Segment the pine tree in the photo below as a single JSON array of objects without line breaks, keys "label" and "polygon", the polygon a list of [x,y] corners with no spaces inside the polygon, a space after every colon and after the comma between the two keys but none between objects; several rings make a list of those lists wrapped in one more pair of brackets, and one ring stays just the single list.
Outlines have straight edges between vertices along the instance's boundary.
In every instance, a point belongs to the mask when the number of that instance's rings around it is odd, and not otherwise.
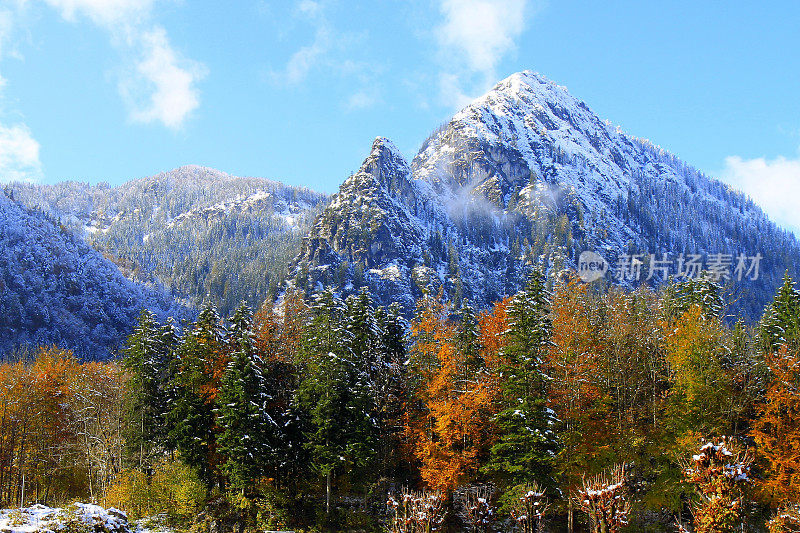
[{"label": "pine tree", "polygon": [[759,335],[763,351],[768,352],[777,352],[781,345],[786,345],[789,350],[800,348],[800,293],[787,272],[783,278],[783,284],[779,289],[772,303],[767,307],[760,323]]},{"label": "pine tree", "polygon": [[506,337],[506,346],[502,349],[500,367],[501,409],[496,417],[500,433],[499,441],[492,447],[490,459],[484,470],[505,483],[516,485],[538,482],[547,487],[553,487],[552,467],[558,444],[552,429],[554,416],[547,406],[547,378],[541,368],[545,351],[550,341],[552,325],[549,316],[549,302],[544,276],[539,272],[532,272],[527,288],[513,298],[508,313],[510,322]]},{"label": "pine tree", "polygon": [[457,348],[464,356],[464,360],[465,372],[473,371],[483,365],[480,355],[478,321],[475,312],[472,307],[467,304],[460,309],[457,314],[460,320],[458,325],[456,342]]},{"label": "pine tree", "polygon": [[165,418],[168,410],[170,372],[169,368],[173,358],[176,341],[175,332],[171,322],[164,325],[159,325],[154,314],[143,309],[132,335],[128,339],[123,351],[123,365],[131,377],[127,387],[126,432],[126,440],[129,454],[136,458],[139,469],[150,469],[158,453],[166,444]]},{"label": "pine tree", "polygon": [[227,361],[224,342],[224,330],[215,309],[210,307],[201,312],[196,323],[184,336],[176,351],[175,370],[171,386],[174,392],[171,409],[167,417],[170,444],[180,452],[182,459],[189,465],[196,468],[201,479],[210,487],[216,483],[220,458],[217,452],[214,410],[220,382]]},{"label": "pine tree", "polygon": [[228,343],[233,350],[222,379],[217,401],[217,422],[222,430],[218,438],[219,452],[224,458],[223,471],[228,477],[233,488],[249,499],[253,496],[256,480],[262,476],[265,463],[274,462],[270,447],[270,434],[280,430],[273,421],[272,425],[266,411],[268,399],[261,368],[262,363],[255,352],[250,310],[243,302],[232,317]]},{"label": "pine tree", "polygon": [[308,423],[306,448],[311,452],[311,467],[326,480],[326,514],[330,513],[334,477],[345,472],[354,473],[368,464],[374,456],[375,436],[374,408],[364,373],[359,371],[353,360],[352,352],[348,349],[349,339],[346,331],[343,327],[343,303],[329,290],[314,296],[313,316],[304,344],[309,367],[298,390],[298,402],[307,414]]},{"label": "pine tree", "polygon": [[375,311],[368,290],[364,287],[357,296],[352,295],[347,298],[345,302],[344,316],[345,322],[344,326],[347,333],[348,348],[352,355],[354,360],[361,363],[372,372],[376,371],[379,332],[375,317]]},{"label": "pine tree", "polygon": [[667,318],[671,319],[680,316],[694,306],[699,306],[704,316],[708,318],[717,317],[721,319],[725,303],[722,293],[722,289],[720,285],[709,273],[704,271],[698,277],[668,284],[664,293]]}]

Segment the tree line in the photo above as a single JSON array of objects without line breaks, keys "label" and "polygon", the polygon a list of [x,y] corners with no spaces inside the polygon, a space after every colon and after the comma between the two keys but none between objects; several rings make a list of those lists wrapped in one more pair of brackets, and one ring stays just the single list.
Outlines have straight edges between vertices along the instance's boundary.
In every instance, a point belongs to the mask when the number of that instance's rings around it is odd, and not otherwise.
[{"label": "tree line", "polygon": [[253,529],[289,527],[313,530],[469,531],[737,531],[742,527],[794,532],[800,523],[800,460],[796,453],[800,443],[800,294],[788,276],[758,324],[749,327],[726,316],[722,290],[708,277],[667,284],[659,290],[594,287],[567,275],[553,280],[533,272],[525,289],[479,313],[468,306],[456,308],[439,294],[425,293],[408,324],[395,306],[376,306],[367,291],[342,299],[329,289],[307,298],[290,290],[278,304],[267,303],[254,314],[243,304],[225,321],[210,307],[182,330],[144,310],[118,361],[87,364],[52,346],[0,368],[0,504],[6,506],[87,498],[116,505],[140,517],[166,512],[173,523]]}]

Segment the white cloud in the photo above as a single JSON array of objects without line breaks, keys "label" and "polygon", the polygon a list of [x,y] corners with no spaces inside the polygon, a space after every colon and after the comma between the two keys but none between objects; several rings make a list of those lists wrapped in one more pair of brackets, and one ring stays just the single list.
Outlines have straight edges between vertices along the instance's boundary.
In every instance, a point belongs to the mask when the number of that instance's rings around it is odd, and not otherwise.
[{"label": "white cloud", "polygon": [[337,31],[327,13],[332,6],[332,2],[325,0],[302,0],[294,4],[292,13],[294,17],[306,24],[313,32],[313,40],[292,53],[284,67],[267,73],[273,83],[285,86],[297,86],[303,83],[312,75],[323,72],[325,75],[348,80],[348,84],[356,88],[343,99],[341,104],[344,110],[351,111],[369,108],[381,101],[381,88],[378,77],[382,67],[373,63],[356,60],[350,57],[364,38],[366,33],[359,34]]},{"label": "white cloud", "polygon": [[7,9],[2,9],[0,12],[0,58],[4,57],[6,50],[6,45],[11,35],[13,24],[12,12]]},{"label": "white cloud", "polygon": [[33,137],[28,127],[23,124],[17,124],[9,127],[0,124],[0,181],[4,182],[19,181],[38,181],[42,176],[42,167],[39,158],[40,145]]},{"label": "white cloud", "polygon": [[319,62],[330,47],[330,41],[328,31],[325,26],[321,26],[317,30],[313,43],[301,48],[292,55],[287,63],[283,77],[286,83],[294,85],[303,82],[311,70]]},{"label": "white cloud", "polygon": [[321,16],[322,12],[322,5],[320,2],[311,0],[302,0],[298,5],[298,11],[303,14],[308,16],[314,18]]},{"label": "white cloud", "polygon": [[515,47],[515,39],[523,32],[526,0],[441,0],[440,9],[446,18],[444,24],[438,28],[437,34],[442,45],[458,53],[471,70],[488,73],[492,73],[502,56]]},{"label": "white cloud", "polygon": [[179,129],[190,115],[201,104],[197,84],[207,73],[206,67],[200,63],[184,58],[174,50],[163,27],[150,22],[152,8],[155,0],[43,0],[49,5],[59,11],[65,20],[75,23],[79,16],[84,16],[109,33],[113,45],[120,49],[131,67],[125,70],[118,85],[120,92],[129,108],[129,117],[133,122],[146,123],[159,122],[170,129]]},{"label": "white cloud", "polygon": [[63,18],[74,23],[79,15],[86,16],[97,25],[109,29],[115,26],[130,26],[138,24],[148,18],[154,0],[44,0],[48,5],[60,11]]},{"label": "white cloud", "polygon": [[483,91],[496,82],[496,69],[503,57],[516,48],[516,41],[525,29],[526,17],[530,8],[527,0],[439,0],[440,11],[444,18],[443,22],[435,31],[441,58],[446,67],[440,75],[440,87],[443,96],[450,105],[459,106],[467,98],[461,87],[475,75],[481,75],[477,91]]},{"label": "white cloud", "polygon": [[330,25],[324,12],[325,6],[321,1],[301,0],[295,7],[295,16],[306,20],[314,29],[314,40],[309,44],[300,48],[292,54],[286,64],[285,68],[277,72],[272,72],[271,76],[275,82],[295,85],[302,83],[313,69],[326,62],[326,56],[331,50],[333,43],[331,34]]},{"label": "white cloud", "polygon": [[380,100],[376,89],[362,89],[351,95],[348,99],[344,107],[349,111],[361,110],[370,108],[377,104]]},{"label": "white cloud", "polygon": [[789,159],[782,156],[771,160],[760,158],[745,160],[738,156],[726,157],[722,177],[725,181],[749,195],[773,220],[800,235],[800,159]]},{"label": "white cloud", "polygon": [[439,74],[439,87],[442,100],[456,108],[464,108],[473,98],[463,92],[459,76],[448,72],[444,72]]},{"label": "white cloud", "polygon": [[[172,129],[179,129],[185,120],[200,104],[199,95],[195,82],[205,76],[206,68],[201,64],[181,58],[171,47],[164,29],[157,26],[151,30],[142,34],[140,38],[143,54],[136,66],[135,74],[123,80],[120,89],[130,103],[132,120],[143,123],[160,122]],[[147,88],[143,91],[136,91],[132,86],[139,87],[143,85]]]}]

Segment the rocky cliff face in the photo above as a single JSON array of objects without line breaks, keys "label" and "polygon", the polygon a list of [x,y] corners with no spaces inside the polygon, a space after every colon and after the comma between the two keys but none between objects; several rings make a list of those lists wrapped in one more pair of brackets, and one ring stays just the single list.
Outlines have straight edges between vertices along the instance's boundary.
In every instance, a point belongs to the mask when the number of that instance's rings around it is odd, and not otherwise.
[{"label": "rocky cliff face", "polygon": [[467,299],[480,308],[516,290],[524,280],[525,265],[538,264],[552,271],[573,265],[582,250],[599,251],[612,265],[624,254],[737,254],[764,255],[760,279],[733,289],[742,293],[741,308],[756,317],[786,268],[793,272],[800,248],[792,235],[776,227],[747,197],[708,177],[648,141],[636,138],[596,116],[585,103],[537,73],[523,72],[510,76],[458,113],[425,141],[409,165],[388,140],[378,137],[359,172],[347,179],[313,226],[294,265],[295,280],[308,289],[329,284],[348,292],[367,284],[385,301],[402,301],[409,311],[415,299],[425,288],[440,289],[456,300]]}]

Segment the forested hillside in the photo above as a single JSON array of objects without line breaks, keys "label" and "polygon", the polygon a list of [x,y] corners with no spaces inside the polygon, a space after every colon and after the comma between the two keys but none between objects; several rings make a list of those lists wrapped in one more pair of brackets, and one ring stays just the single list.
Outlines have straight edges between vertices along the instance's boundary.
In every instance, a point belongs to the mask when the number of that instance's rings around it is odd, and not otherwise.
[{"label": "forested hillside", "polygon": [[[456,302],[465,300],[482,309],[524,285],[523,265],[533,263],[551,271],[576,266],[580,253],[588,249],[600,254],[614,267],[630,255],[642,260],[642,282],[660,283],[670,276],[680,277],[678,259],[696,255],[704,265],[719,256],[730,260],[723,279],[737,295],[732,306],[749,321],[757,320],[787,270],[796,277],[800,245],[792,234],[776,226],[748,197],[699,171],[650,142],[633,137],[595,115],[586,104],[555,83],[528,70],[508,77],[434,131],[409,163],[389,140],[378,137],[359,171],[347,179],[314,224],[295,265],[294,279],[302,288],[314,287],[317,281],[349,293],[367,285],[383,303],[400,301],[408,314],[426,286],[433,284]],[[758,279],[735,280],[736,257],[762,255]],[[667,253],[670,269],[650,277],[648,269],[654,257],[661,261]],[[638,282],[611,271],[606,279],[630,286]]]},{"label": "forested hillside", "polygon": [[213,304],[228,314],[241,299],[256,307],[268,296],[275,297],[299,245],[300,238],[326,196],[306,189],[290,187],[263,178],[239,178],[205,167],[187,166],[151,177],[130,181],[118,187],[70,182],[48,185],[12,184],[9,188],[23,204],[43,210],[116,262],[128,276],[138,280],[158,281],[190,307]]},{"label": "forested hillside", "polygon": [[7,357],[16,349],[21,347],[54,344],[73,350],[76,354],[89,359],[107,359],[128,335],[138,313],[143,309],[150,309],[163,319],[172,316],[177,320],[194,317],[193,313],[175,303],[168,293],[158,286],[136,283],[126,279],[115,265],[53,218],[40,211],[27,208],[0,192],[0,315],[0,359]]}]

